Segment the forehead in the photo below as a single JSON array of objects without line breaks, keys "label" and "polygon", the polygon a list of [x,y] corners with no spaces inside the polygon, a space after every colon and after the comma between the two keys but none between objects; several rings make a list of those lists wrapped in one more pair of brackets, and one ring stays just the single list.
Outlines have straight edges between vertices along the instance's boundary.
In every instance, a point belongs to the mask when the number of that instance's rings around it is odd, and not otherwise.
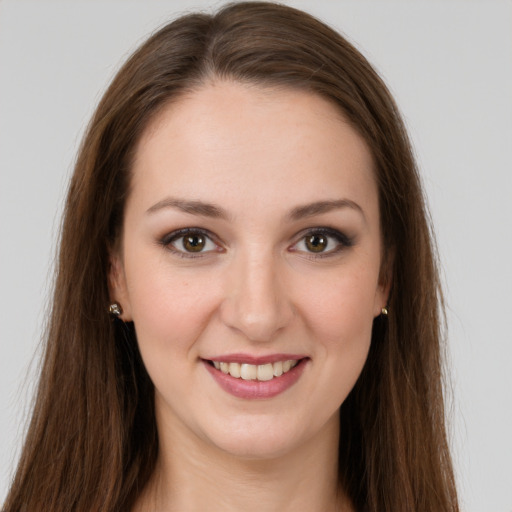
[{"label": "forehead", "polygon": [[339,195],[350,195],[364,202],[377,198],[371,154],[364,140],[350,125],[336,106],[318,95],[303,91],[285,88],[272,88],[229,82],[215,82],[189,93],[163,108],[145,131],[136,149],[132,177],[132,192],[145,201],[152,201],[159,194],[177,195],[192,199],[226,202],[236,208],[268,202],[282,204],[293,201],[299,203],[326,198],[337,199]]}]

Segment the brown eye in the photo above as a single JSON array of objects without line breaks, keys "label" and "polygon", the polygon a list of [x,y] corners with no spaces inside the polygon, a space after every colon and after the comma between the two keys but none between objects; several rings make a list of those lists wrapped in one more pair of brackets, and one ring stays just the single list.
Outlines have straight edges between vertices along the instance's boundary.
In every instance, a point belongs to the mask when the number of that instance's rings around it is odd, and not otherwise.
[{"label": "brown eye", "polygon": [[192,234],[184,236],[182,240],[183,247],[186,251],[191,252],[199,252],[203,250],[206,244],[206,240],[204,236],[198,233],[199,234]]},{"label": "brown eye", "polygon": [[214,252],[222,252],[220,248],[212,239],[209,235],[201,230],[197,229],[185,228],[171,233],[163,237],[160,241],[161,245],[176,254],[182,257],[198,257]]},{"label": "brown eye", "polygon": [[328,238],[321,234],[313,234],[305,237],[305,244],[308,251],[316,253],[323,252],[327,248],[328,244]]},{"label": "brown eye", "polygon": [[354,240],[338,230],[328,227],[319,227],[311,230],[303,235],[294,245],[290,247],[290,251],[301,253],[312,258],[321,258],[334,256],[353,246]]}]

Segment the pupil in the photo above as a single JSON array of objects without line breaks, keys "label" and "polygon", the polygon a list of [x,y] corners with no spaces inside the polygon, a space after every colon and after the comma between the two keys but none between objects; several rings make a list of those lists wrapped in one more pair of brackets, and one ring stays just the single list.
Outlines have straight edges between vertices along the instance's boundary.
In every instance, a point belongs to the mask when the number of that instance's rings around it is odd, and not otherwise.
[{"label": "pupil", "polygon": [[204,237],[201,235],[190,235],[185,237],[183,243],[186,250],[190,252],[197,252],[201,251],[204,247],[205,243]]},{"label": "pupil", "polygon": [[326,248],[327,244],[327,240],[325,236],[319,235],[310,235],[306,240],[306,244],[309,250],[313,252],[320,252],[324,250]]}]

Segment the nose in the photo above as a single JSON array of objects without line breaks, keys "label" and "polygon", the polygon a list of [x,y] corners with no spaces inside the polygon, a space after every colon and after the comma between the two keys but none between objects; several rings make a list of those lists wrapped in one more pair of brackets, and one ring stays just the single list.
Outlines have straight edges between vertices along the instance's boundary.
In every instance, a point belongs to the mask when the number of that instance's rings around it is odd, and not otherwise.
[{"label": "nose", "polygon": [[221,318],[225,325],[243,334],[247,339],[257,342],[268,342],[273,340],[278,332],[283,330],[290,322],[293,317],[293,307],[283,282],[283,276],[280,272],[272,254],[265,255],[241,257],[235,259],[229,269],[224,299],[221,308]]}]

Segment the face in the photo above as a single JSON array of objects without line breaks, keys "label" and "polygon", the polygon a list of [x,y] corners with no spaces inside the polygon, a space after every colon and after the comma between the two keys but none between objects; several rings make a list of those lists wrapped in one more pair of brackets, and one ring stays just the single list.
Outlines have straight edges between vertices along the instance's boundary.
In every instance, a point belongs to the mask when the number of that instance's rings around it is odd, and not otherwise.
[{"label": "face", "polygon": [[368,354],[373,319],[386,303],[386,291],[379,278],[382,257],[377,191],[370,152],[363,141],[331,103],[311,93],[218,82],[199,89],[164,109],[147,129],[137,148],[130,195],[126,205],[120,250],[113,257],[111,278],[112,296],[123,305],[123,321],[133,320],[142,357],[155,387],[155,402],[160,436],[178,434],[241,457],[273,457],[293,449],[337,426],[337,411],[356,382]]}]

